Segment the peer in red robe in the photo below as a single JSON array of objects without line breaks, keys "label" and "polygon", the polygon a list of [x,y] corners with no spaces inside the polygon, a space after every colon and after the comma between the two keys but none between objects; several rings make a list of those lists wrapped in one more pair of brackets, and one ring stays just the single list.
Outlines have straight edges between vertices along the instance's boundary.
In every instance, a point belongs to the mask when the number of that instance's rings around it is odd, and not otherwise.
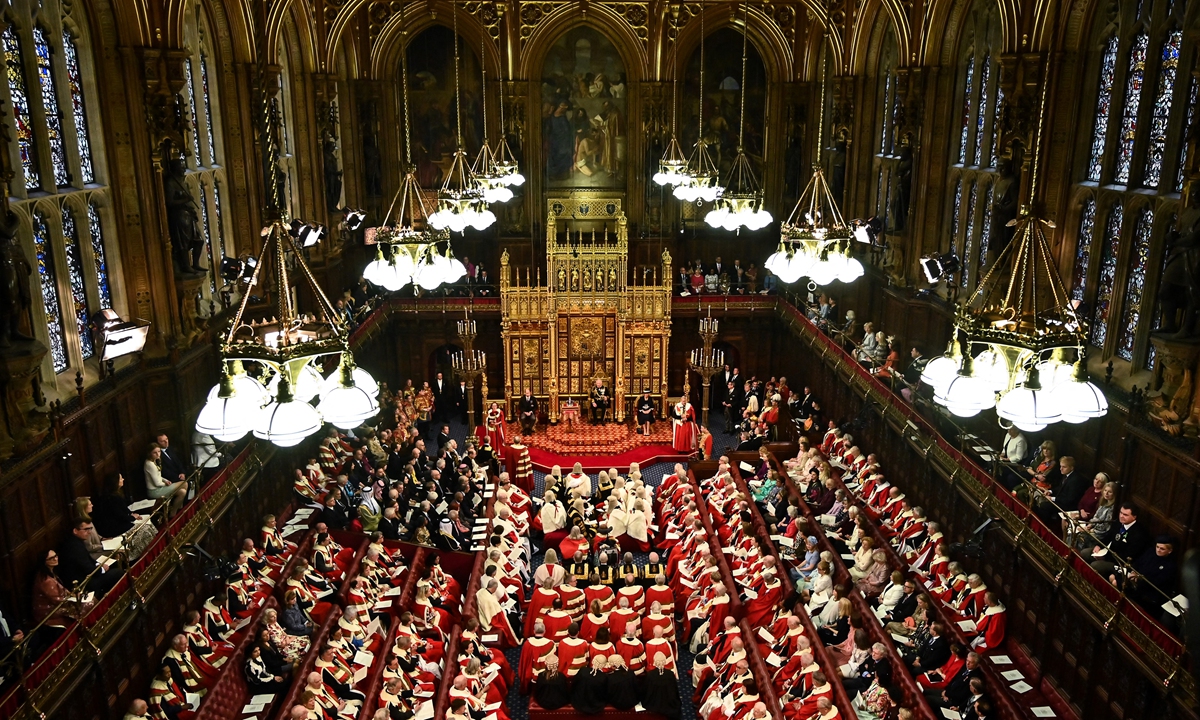
[{"label": "peer in red robe", "polygon": [[505,468],[509,475],[512,482],[527,494],[534,492],[534,475],[528,447],[523,444],[521,435],[517,435],[513,438],[513,443],[504,450]]},{"label": "peer in red robe", "polygon": [[[812,690],[805,698],[797,700],[784,706],[784,717],[788,720],[809,720],[815,715],[828,711],[828,707],[832,702],[832,687],[822,672],[818,671],[814,675],[815,685]],[[822,699],[826,699],[826,703],[820,703]]]},{"label": "peer in red robe", "polygon": [[485,422],[486,432],[491,442],[494,453],[498,454],[502,453],[506,445],[505,430],[505,425],[506,419],[504,410],[500,408],[499,403],[493,402],[484,417]]},{"label": "peer in red robe", "polygon": [[542,587],[535,588],[526,610],[524,622],[524,634],[527,638],[532,635],[534,623],[541,619],[542,615],[555,608],[557,602],[557,609],[562,609],[562,599],[559,593],[554,589],[552,580],[548,578]]},{"label": "peer in red robe", "polygon": [[971,643],[972,648],[979,653],[986,653],[1002,646],[1005,637],[1007,620],[1005,607],[1000,603],[998,597],[991,591],[987,591],[986,596],[987,608],[977,621],[975,632],[979,634]]},{"label": "peer in red robe", "polygon": [[518,674],[522,694],[528,694],[530,685],[534,677],[545,668],[546,660],[557,653],[557,643],[544,636],[544,628],[540,623],[533,626],[533,636],[525,638],[522,644]]},{"label": "peer in red robe", "polygon": [[674,405],[672,413],[673,441],[673,449],[677,452],[691,454],[695,449],[697,436],[695,420],[695,411],[685,395],[679,402]]},{"label": "peer in red robe", "polygon": [[763,574],[764,582],[756,597],[745,602],[746,610],[746,618],[752,628],[758,628],[768,623],[778,608],[782,600],[782,584],[774,575],[773,571],[769,570]]},{"label": "peer in red robe", "polygon": [[643,673],[646,668],[646,652],[644,643],[628,632],[616,642],[617,651],[624,660],[626,665],[635,675]]},{"label": "peer in red robe", "polygon": [[567,638],[558,643],[557,652],[560,669],[567,677],[572,677],[588,665],[589,641],[579,636],[579,627],[573,624]]}]

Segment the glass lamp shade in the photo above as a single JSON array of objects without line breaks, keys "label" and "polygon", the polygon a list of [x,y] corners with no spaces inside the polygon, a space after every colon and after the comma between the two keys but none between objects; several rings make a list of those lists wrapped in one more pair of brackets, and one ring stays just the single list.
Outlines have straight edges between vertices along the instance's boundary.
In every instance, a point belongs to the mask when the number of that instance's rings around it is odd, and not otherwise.
[{"label": "glass lamp shade", "polygon": [[503,178],[507,185],[519,187],[525,183],[525,177],[518,171],[514,171],[504,176]]},{"label": "glass lamp shade", "polygon": [[483,199],[485,203],[505,203],[512,199],[513,193],[510,189],[503,184],[490,184],[483,192]]},{"label": "glass lamp shade", "polygon": [[865,272],[864,268],[860,261],[855,258],[847,258],[844,266],[837,279],[844,283],[849,283],[854,281],[863,276]]},{"label": "glass lamp shade", "polygon": [[1074,424],[1080,424],[1090,419],[1104,416],[1107,412],[1108,402],[1102,391],[1091,381],[1074,379],[1059,384],[1053,389],[1050,399],[1062,414],[1062,420]]},{"label": "glass lamp shade", "polygon": [[[227,398],[222,398],[218,396],[211,396],[197,418],[195,428],[198,432],[208,435],[221,442],[233,442],[245,436],[251,429],[251,423],[260,408],[253,400],[237,395]],[[220,384],[215,389],[219,392]]]},{"label": "glass lamp shade", "polygon": [[980,378],[959,374],[939,392],[935,390],[934,400],[944,406],[952,413],[960,417],[971,417],[983,410],[989,409],[995,406],[995,393]]},{"label": "glass lamp shade", "polygon": [[486,229],[496,222],[496,215],[485,205],[481,205],[482,209],[472,209],[468,223],[471,227],[481,231]]},{"label": "glass lamp shade", "polygon": [[1052,359],[1040,362],[1036,365],[1043,390],[1048,392],[1060,384],[1073,381],[1073,367],[1069,364]]},{"label": "glass lamp shade", "polygon": [[803,250],[798,250],[791,255],[790,259],[786,259],[786,263],[781,266],[781,271],[777,273],[781,282],[788,284],[794,283],[802,277],[810,273],[815,261],[813,257],[807,252]]},{"label": "glass lamp shade", "polygon": [[973,365],[973,376],[982,379],[994,392],[1005,392],[1010,388],[1012,381],[1010,370],[1007,359],[1002,353],[990,349],[984,351],[974,358]]},{"label": "glass lamp shade", "polygon": [[323,424],[322,416],[318,410],[308,403],[297,400],[286,400],[282,402],[272,402],[262,409],[257,417],[253,431],[255,437],[269,441],[280,447],[292,447],[320,429]]},{"label": "glass lamp shade", "polygon": [[375,285],[387,288],[385,280],[389,267],[389,262],[384,258],[380,252],[364,269],[363,274],[363,278]]},{"label": "glass lamp shade", "polygon": [[[238,400],[257,410],[271,400],[271,393],[256,379],[243,372],[234,374],[230,376],[234,391]],[[207,398],[208,403],[219,398],[222,384],[218,383],[210,391]]]},{"label": "glass lamp shade", "polygon": [[710,227],[717,228],[727,228],[728,223],[732,220],[732,215],[728,209],[724,207],[717,207],[705,214],[705,221]]},{"label": "glass lamp shade", "polygon": [[338,386],[329,391],[318,405],[317,410],[326,421],[342,429],[352,429],[358,427],[365,421],[376,415],[380,408],[374,396],[365,389],[355,385],[345,386],[339,382]]},{"label": "glass lamp shade", "polygon": [[[373,398],[377,398],[379,391],[379,385],[368,372],[355,365],[352,372],[353,381],[355,386],[364,390]],[[341,386],[341,368],[339,367],[332,372],[324,381],[321,392],[322,400],[334,389]]]},{"label": "glass lamp shade", "polygon": [[1048,425],[1063,419],[1048,391],[1041,389],[1033,389],[1026,386],[1020,386],[1006,393],[996,404],[997,416],[1010,421],[1020,429],[1029,432],[1038,432]]},{"label": "glass lamp shade", "polygon": [[958,374],[961,364],[961,357],[953,357],[944,355],[930,361],[922,372],[920,380],[934,389],[935,393],[944,389]]},{"label": "glass lamp shade", "polygon": [[[303,366],[298,375],[293,392],[295,399],[306,403],[317,397],[320,393],[325,380],[311,363]],[[268,384],[267,388],[272,396],[277,396],[280,382],[281,375],[277,373]]]},{"label": "glass lamp shade", "polygon": [[828,259],[817,259],[809,270],[808,274],[811,280],[818,285],[827,285],[831,283],[836,279],[839,269],[831,260],[837,255],[831,254]]},{"label": "glass lamp shade", "polygon": [[464,265],[451,254],[448,249],[446,257],[445,274],[444,280],[447,282],[456,282],[466,274],[466,269]]}]

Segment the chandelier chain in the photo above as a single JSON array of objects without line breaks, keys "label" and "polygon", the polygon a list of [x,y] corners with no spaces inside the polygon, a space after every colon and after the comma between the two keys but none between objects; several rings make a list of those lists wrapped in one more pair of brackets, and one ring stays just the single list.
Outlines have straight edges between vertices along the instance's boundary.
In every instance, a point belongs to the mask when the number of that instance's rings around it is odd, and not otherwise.
[{"label": "chandelier chain", "polygon": [[487,122],[486,83],[486,65],[484,60],[486,49],[486,42],[487,32],[481,33],[480,46],[481,50],[479,58],[481,73],[481,100],[480,104],[482,109],[482,135],[483,145],[487,146],[488,127]]},{"label": "chandelier chain", "polygon": [[738,153],[742,152],[743,148],[745,117],[745,107],[748,46],[748,30],[749,0],[747,0],[744,7],[743,47],[742,62],[741,83],[739,95],[740,99],[740,111],[738,145]]},{"label": "chandelier chain", "polygon": [[462,149],[461,117],[462,113],[461,103],[460,80],[460,71],[459,66],[460,62],[459,43],[457,12],[457,4],[451,3],[452,13],[454,60],[455,82],[456,114],[456,131],[457,143],[460,150]]}]

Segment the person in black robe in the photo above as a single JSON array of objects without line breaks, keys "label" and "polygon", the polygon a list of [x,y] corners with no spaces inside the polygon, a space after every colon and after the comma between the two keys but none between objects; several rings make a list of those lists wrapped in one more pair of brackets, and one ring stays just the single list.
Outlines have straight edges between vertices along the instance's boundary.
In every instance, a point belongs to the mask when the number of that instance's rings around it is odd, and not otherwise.
[{"label": "person in black robe", "polygon": [[585,715],[602,713],[606,705],[609,692],[608,678],[605,671],[606,660],[604,655],[598,655],[592,659],[591,667],[582,671],[575,676],[571,693],[573,707],[580,713]]},{"label": "person in black robe", "polygon": [[647,712],[659,714],[671,720],[679,720],[682,713],[678,679],[674,672],[666,668],[666,655],[658,652],[652,660],[654,666],[641,677],[641,704]]},{"label": "person in black robe", "polygon": [[625,664],[621,655],[612,655],[608,661],[609,672],[607,680],[608,684],[607,703],[619,710],[630,711],[639,703],[639,693],[635,676]]},{"label": "person in black robe", "polygon": [[560,672],[557,659],[552,656],[548,659],[546,668],[537,674],[534,680],[533,697],[540,707],[546,710],[556,710],[570,704],[572,698],[567,676]]},{"label": "person in black robe", "polygon": [[638,400],[636,411],[638,425],[641,426],[644,435],[650,436],[650,425],[655,421],[655,404],[650,394],[649,390],[644,390],[642,397]]}]

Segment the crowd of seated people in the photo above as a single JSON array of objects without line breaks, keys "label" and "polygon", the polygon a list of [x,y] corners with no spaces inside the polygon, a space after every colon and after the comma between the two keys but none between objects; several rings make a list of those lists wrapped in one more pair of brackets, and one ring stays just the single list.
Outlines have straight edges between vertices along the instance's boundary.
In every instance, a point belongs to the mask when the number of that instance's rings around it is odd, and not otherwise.
[{"label": "crowd of seated people", "polygon": [[698,259],[691,263],[684,263],[680,265],[675,282],[675,292],[682,297],[709,294],[736,295],[773,294],[779,291],[780,284],[777,277],[767,268],[759,268],[752,262],[746,265],[736,258],[732,264],[724,263],[718,255],[711,264]]},{"label": "crowd of seated people", "polygon": [[[797,548],[793,564],[802,569],[815,564],[817,569],[796,583],[828,652],[843,661],[843,685],[852,695],[869,690],[868,680],[887,690],[887,684],[879,679],[899,669],[891,668],[886,645],[870,642],[849,595],[857,592],[867,602],[882,629],[895,640],[905,667],[917,679],[931,706],[973,713],[972,717],[990,717],[995,708],[982,673],[977,670],[983,656],[1004,645],[1007,616],[1003,604],[978,575],[967,573],[947,556],[947,545],[938,526],[887,479],[876,455],[862,452],[851,435],[831,426],[817,447],[802,439],[797,457],[784,461],[783,467],[801,495],[790,499],[786,512],[770,512],[776,508],[759,506],[783,537],[806,537],[803,561]],[[809,533],[820,533],[844,560],[852,586],[832,584],[828,579],[828,567],[839,561],[830,553],[814,553],[818,539]],[[892,566],[889,553],[875,544],[874,526],[909,572]],[[795,512],[789,505],[806,502],[810,513]],[[947,623],[955,623],[962,633],[951,633]],[[834,475],[835,468],[841,471],[841,484]]]},{"label": "crowd of seated people", "polygon": [[[147,706],[149,715],[160,720],[187,720],[192,717],[206,694],[224,672],[241,672],[253,694],[275,694],[287,688],[294,664],[307,650],[313,627],[311,615],[304,615],[304,622],[287,627],[281,626],[278,612],[273,607],[263,611],[257,626],[251,627],[253,618],[263,606],[298,546],[284,539],[269,515],[264,525],[263,541],[257,545],[252,538],[245,539],[220,590],[205,600],[199,609],[185,612],[180,633],[173,637],[151,684]],[[250,643],[240,668],[229,668],[225,666],[243,639]],[[245,636],[253,632],[253,640]]]}]

